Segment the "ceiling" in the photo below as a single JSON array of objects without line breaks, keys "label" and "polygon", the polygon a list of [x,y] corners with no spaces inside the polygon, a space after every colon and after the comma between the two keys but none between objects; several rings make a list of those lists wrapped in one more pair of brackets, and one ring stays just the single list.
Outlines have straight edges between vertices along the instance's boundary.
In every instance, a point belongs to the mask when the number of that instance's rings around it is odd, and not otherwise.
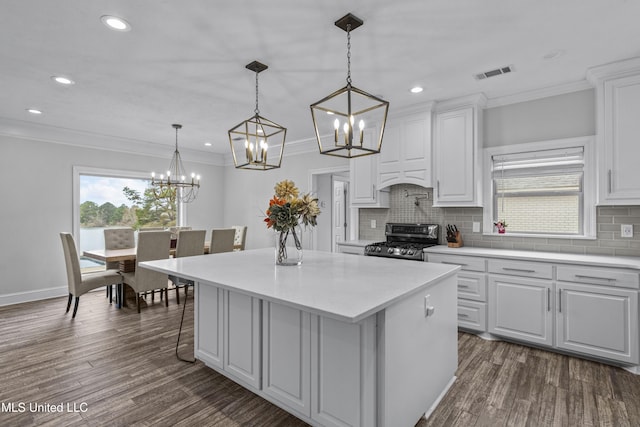
[{"label": "ceiling", "polygon": [[[259,75],[259,105],[261,115],[288,128],[287,141],[294,143],[314,136],[309,105],[346,84],[346,33],[333,24],[349,11],[363,20],[365,24],[351,33],[353,85],[390,101],[390,111],[412,105],[482,92],[490,99],[547,87],[584,81],[586,68],[640,55],[640,0],[398,0],[309,1],[289,0],[215,2],[208,0],[94,0],[24,0],[3,2],[0,18],[0,134],[33,137],[70,133],[87,140],[114,141],[145,145],[164,153],[176,142],[171,123],[181,123],[180,150],[226,154],[229,149],[227,130],[253,115],[255,104],[255,74],[244,67],[255,59],[270,67]],[[102,15],[115,15],[125,19],[133,26],[130,32],[114,32],[101,23]],[[474,74],[512,64],[515,72],[484,80],[474,80]],[[50,80],[55,75],[68,76],[76,82],[67,88]],[[420,95],[408,92],[414,84],[425,87]],[[43,110],[37,117],[25,111],[30,107]],[[557,50],[563,54],[553,59],[544,58]]]}]

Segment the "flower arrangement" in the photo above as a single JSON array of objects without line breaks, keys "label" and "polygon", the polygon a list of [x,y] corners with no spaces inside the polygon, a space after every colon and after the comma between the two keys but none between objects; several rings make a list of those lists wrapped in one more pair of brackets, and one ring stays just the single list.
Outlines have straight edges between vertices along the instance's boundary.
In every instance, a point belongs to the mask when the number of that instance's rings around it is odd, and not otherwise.
[{"label": "flower arrangement", "polygon": [[302,247],[296,228],[301,223],[307,226],[317,226],[317,216],[321,213],[317,203],[318,199],[313,197],[308,193],[299,198],[299,191],[294,182],[289,180],[284,180],[277,183],[274,188],[275,194],[273,198],[269,201],[269,207],[266,212],[266,217],[264,220],[268,228],[272,228],[279,233],[279,252],[277,255],[280,262],[287,257],[285,244],[290,232],[294,239],[296,248],[301,251]]},{"label": "flower arrangement", "polygon": [[505,233],[506,230],[505,230],[508,225],[507,224],[504,220],[500,220],[496,222],[494,222],[494,226],[497,228],[498,232],[498,233],[502,234]]}]

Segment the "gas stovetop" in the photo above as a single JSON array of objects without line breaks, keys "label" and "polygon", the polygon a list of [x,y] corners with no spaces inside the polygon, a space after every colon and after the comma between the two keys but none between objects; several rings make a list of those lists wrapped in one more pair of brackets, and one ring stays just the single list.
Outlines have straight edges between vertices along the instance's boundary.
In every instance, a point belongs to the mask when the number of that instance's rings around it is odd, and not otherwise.
[{"label": "gas stovetop", "polygon": [[365,247],[365,255],[414,260],[424,260],[423,249],[438,244],[438,236],[439,226],[436,224],[417,224],[395,223],[387,223],[385,226],[385,233],[387,240],[383,242],[376,242]]}]

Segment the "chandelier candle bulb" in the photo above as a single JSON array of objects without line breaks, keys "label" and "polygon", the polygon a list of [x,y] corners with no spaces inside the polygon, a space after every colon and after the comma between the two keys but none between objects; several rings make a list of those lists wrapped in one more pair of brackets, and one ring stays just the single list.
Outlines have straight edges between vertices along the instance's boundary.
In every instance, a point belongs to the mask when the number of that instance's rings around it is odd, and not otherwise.
[{"label": "chandelier candle bulb", "polygon": [[364,127],[365,125],[363,120],[360,120],[359,123],[359,137],[360,135],[359,142],[360,146],[363,146],[363,140],[364,132],[363,134]]},{"label": "chandelier candle bulb", "polygon": [[337,143],[338,141],[339,124],[340,125],[339,119],[336,118],[334,122],[334,127],[335,131],[334,142]]}]

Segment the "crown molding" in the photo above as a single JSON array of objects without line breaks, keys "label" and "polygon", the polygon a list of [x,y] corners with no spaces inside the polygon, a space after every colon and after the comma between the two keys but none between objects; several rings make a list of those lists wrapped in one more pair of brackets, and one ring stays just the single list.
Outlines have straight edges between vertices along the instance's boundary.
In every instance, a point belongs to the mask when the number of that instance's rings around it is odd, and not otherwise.
[{"label": "crown molding", "polygon": [[[36,124],[29,122],[9,119],[0,117],[0,136],[42,142],[73,146],[108,151],[162,158],[169,158],[173,151],[173,146],[156,144],[146,141],[125,138],[40,124]],[[224,165],[223,155],[204,151],[181,148],[180,152],[184,161],[220,166]]]},{"label": "crown molding", "polygon": [[462,107],[474,106],[480,108],[485,108],[487,101],[487,96],[483,93],[476,94],[470,95],[439,101],[435,103],[435,111],[440,112],[455,109]]},{"label": "crown molding", "polygon": [[550,97],[584,90],[593,89],[593,85],[586,80],[581,80],[583,81],[574,82],[543,88],[523,92],[489,99],[486,104],[486,108],[493,108]]},{"label": "crown molding", "polygon": [[621,77],[627,74],[636,73],[640,72],[640,57],[636,57],[597,66],[587,69],[586,75],[588,80],[595,86],[602,80],[609,78],[614,78]]}]

